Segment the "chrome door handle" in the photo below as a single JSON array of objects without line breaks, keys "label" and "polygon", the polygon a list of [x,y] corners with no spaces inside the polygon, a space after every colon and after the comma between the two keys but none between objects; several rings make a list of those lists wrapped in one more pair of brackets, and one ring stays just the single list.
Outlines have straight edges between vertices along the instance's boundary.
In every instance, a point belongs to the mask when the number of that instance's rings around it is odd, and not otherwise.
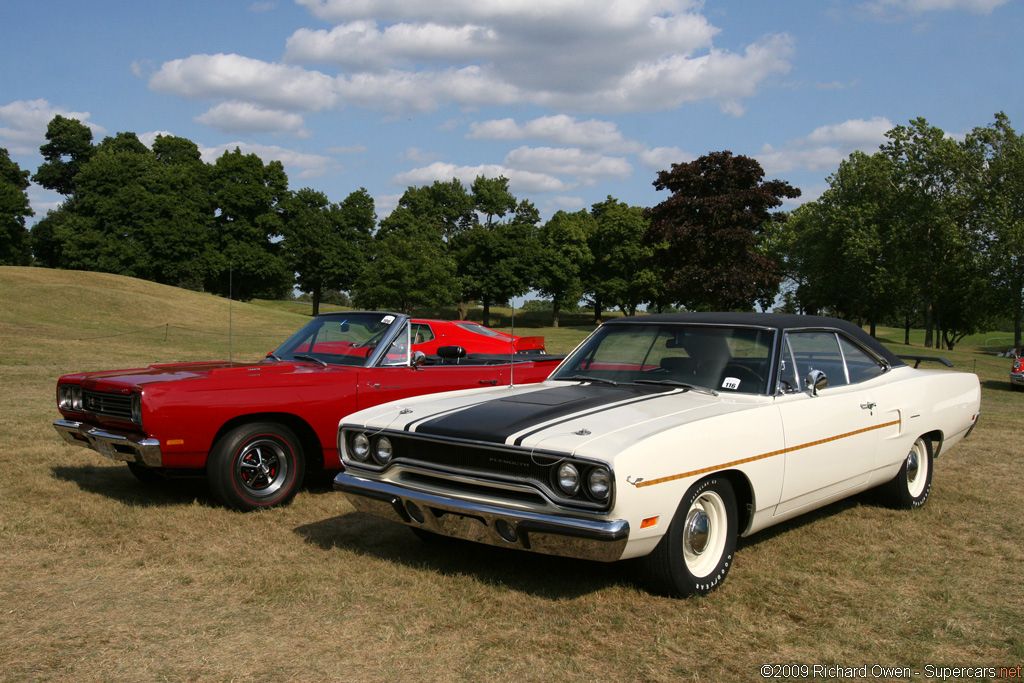
[{"label": "chrome door handle", "polygon": [[875,408],[877,404],[874,402],[866,402],[866,403],[859,404],[862,409],[871,410]]}]

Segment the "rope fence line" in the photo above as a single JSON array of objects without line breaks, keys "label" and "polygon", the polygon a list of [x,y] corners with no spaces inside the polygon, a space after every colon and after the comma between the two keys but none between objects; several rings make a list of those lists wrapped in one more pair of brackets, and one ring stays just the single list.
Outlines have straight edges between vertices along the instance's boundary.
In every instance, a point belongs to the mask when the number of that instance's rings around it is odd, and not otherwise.
[{"label": "rope fence line", "polygon": [[[168,334],[171,329],[197,334],[225,337],[229,334],[228,330],[221,330],[211,331],[192,328],[176,325],[165,324],[118,333],[95,336],[74,338],[70,341],[88,341],[113,338],[145,333],[160,329],[164,330],[164,341],[168,340]],[[283,340],[288,337],[287,333],[281,334],[242,334],[231,332],[232,337],[256,339],[263,338]]]}]

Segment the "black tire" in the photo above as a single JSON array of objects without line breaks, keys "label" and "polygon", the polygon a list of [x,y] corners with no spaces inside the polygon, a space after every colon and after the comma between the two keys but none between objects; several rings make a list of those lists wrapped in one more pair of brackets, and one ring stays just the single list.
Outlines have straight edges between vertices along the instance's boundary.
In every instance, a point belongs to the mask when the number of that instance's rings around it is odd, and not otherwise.
[{"label": "black tire", "polygon": [[674,597],[689,597],[693,595],[704,595],[717,588],[725,578],[733,561],[737,537],[737,522],[736,499],[731,483],[722,476],[713,476],[695,483],[686,493],[673,517],[667,532],[651,554],[641,560],[642,571],[650,587],[654,592]]},{"label": "black tire", "polygon": [[128,469],[136,478],[140,482],[146,485],[150,486],[162,484],[167,482],[167,478],[161,470],[157,468],[149,467],[133,462],[126,462]]},{"label": "black tire", "polygon": [[930,493],[933,467],[933,459],[931,442],[920,436],[912,446],[899,471],[894,479],[879,488],[885,504],[897,509],[916,509],[924,505]]},{"label": "black tire", "polygon": [[249,511],[287,504],[295,495],[302,482],[304,474],[304,459],[300,441],[290,429],[283,425],[272,423],[251,423],[234,428],[217,441],[210,453],[207,465],[207,474],[211,490],[215,497],[227,506],[240,511]]}]

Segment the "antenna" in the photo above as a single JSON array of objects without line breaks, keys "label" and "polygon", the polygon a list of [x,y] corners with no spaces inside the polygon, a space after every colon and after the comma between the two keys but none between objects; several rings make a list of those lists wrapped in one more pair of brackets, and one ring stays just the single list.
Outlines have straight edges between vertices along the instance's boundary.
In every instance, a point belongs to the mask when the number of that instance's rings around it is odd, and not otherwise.
[{"label": "antenna", "polygon": [[232,333],[233,327],[232,322],[232,299],[233,277],[233,264],[229,262],[229,322],[229,364],[233,363]]},{"label": "antenna", "polygon": [[514,386],[515,344],[514,326],[515,304],[515,299],[514,295],[511,299],[511,327],[510,350],[510,386]]}]

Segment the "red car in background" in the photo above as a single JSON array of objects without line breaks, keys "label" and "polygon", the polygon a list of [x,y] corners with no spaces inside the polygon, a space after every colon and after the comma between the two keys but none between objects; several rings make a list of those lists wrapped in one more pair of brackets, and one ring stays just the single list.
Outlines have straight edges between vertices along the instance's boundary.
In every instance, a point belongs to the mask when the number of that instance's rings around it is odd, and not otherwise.
[{"label": "red car in background", "polygon": [[1020,391],[1024,386],[1024,356],[1019,355],[1019,351],[1015,351],[1011,371],[1009,376],[1011,389],[1013,391]]},{"label": "red car in background", "polygon": [[152,365],[147,368],[71,374],[58,379],[56,398],[61,417],[53,426],[67,442],[93,449],[105,457],[125,462],[136,477],[147,482],[183,475],[206,475],[212,493],[227,506],[245,511],[285,504],[295,495],[307,470],[336,470],[341,468],[336,439],[339,420],[347,414],[385,402],[437,391],[541,382],[553,371],[562,357],[524,353],[521,341],[468,322],[472,329],[444,321],[414,320],[402,314],[382,312],[346,312],[318,315],[263,360],[255,363],[199,362]]},{"label": "red car in background", "polygon": [[434,354],[440,346],[457,345],[482,353],[508,354],[511,350],[517,353],[545,353],[544,336],[520,337],[497,331],[471,321],[451,321],[424,319],[414,319],[412,323],[413,349],[422,351],[427,354]]}]

